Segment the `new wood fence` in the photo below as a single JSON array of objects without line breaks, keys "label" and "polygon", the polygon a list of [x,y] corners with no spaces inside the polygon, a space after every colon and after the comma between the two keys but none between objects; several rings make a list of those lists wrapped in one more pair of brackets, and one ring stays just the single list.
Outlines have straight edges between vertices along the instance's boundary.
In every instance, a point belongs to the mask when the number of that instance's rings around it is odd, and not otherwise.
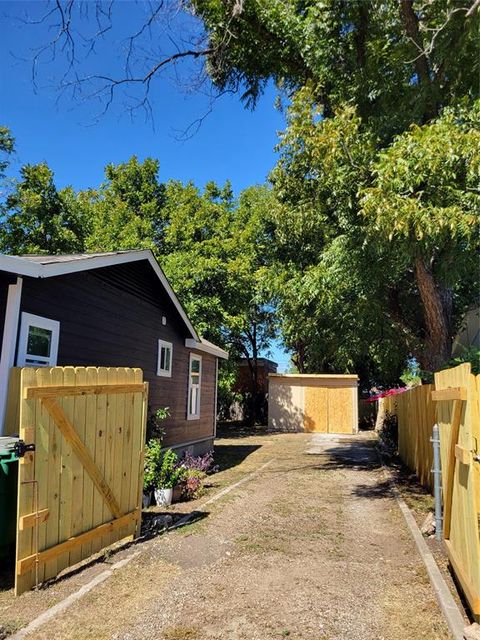
[{"label": "new wood fence", "polygon": [[147,391],[141,369],[81,367],[35,368],[12,369],[6,427],[10,433],[17,432],[27,444],[35,443],[35,451],[27,454],[19,462],[18,506],[15,593],[19,594],[118,540],[135,535],[140,526]]},{"label": "new wood fence", "polygon": [[397,415],[399,431],[399,454],[407,465],[415,471],[424,485],[431,488],[430,470],[432,463],[432,450],[430,441],[433,425],[437,422],[440,430],[444,531],[444,539],[450,561],[474,616],[480,623],[480,376],[472,376],[469,363],[435,373],[435,385],[425,385],[395,396],[387,397],[381,400],[383,410]]},{"label": "new wood fence", "polygon": [[435,419],[435,404],[430,396],[434,385],[422,385],[401,394],[386,397],[382,399],[385,410],[397,416],[398,424],[398,448],[400,457],[410,469],[414,470],[422,484],[431,490],[433,489],[433,481],[431,472],[433,461],[433,450],[430,440]]},{"label": "new wood fence", "polygon": [[440,430],[443,498],[444,510],[444,536],[449,558],[472,611],[478,622],[480,622],[480,422],[480,376],[471,375],[469,364],[464,364],[435,374],[435,390],[432,395],[436,403],[436,417]]}]

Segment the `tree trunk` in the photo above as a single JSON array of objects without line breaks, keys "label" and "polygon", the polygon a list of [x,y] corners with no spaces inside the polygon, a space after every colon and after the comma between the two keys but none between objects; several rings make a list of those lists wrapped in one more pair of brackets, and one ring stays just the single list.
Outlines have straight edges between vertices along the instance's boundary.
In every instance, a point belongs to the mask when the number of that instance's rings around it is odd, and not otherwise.
[{"label": "tree trunk", "polygon": [[424,118],[424,122],[427,122],[434,118],[438,115],[438,106],[436,98],[434,94],[434,83],[432,82],[431,71],[428,58],[424,48],[423,37],[420,29],[419,20],[413,6],[413,0],[400,0],[400,11],[406,34],[415,46],[414,51],[415,55],[413,63],[419,84],[423,89],[425,95]]},{"label": "tree trunk", "polygon": [[305,345],[300,342],[296,342],[294,349],[294,353],[291,358],[293,363],[297,369],[298,373],[305,373]]},{"label": "tree trunk", "polygon": [[256,424],[258,416],[258,353],[256,337],[256,325],[254,325],[254,340],[252,348],[253,361],[252,382],[252,427]]},{"label": "tree trunk", "polygon": [[422,304],[426,330],[425,348],[419,358],[422,369],[430,371],[436,371],[450,359],[451,353],[450,321],[452,297],[451,291],[447,289],[440,291],[436,284],[431,270],[425,262],[424,257],[418,256],[415,261],[415,276]]}]

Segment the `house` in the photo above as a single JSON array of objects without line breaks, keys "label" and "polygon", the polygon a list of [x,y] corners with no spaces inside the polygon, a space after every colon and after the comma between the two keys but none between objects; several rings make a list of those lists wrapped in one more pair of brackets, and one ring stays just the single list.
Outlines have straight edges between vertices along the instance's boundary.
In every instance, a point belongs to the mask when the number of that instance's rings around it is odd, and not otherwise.
[{"label": "house", "polygon": [[165,428],[164,445],[198,454],[212,448],[216,424],[216,390],[219,359],[226,359],[229,355],[217,346],[199,337],[150,250],[87,254],[47,256],[0,256],[0,339],[2,347],[0,359],[0,427],[4,427],[9,371],[12,366],[91,366],[140,367],[149,386],[149,410],[152,414],[159,408],[169,407],[170,416],[162,424]]}]

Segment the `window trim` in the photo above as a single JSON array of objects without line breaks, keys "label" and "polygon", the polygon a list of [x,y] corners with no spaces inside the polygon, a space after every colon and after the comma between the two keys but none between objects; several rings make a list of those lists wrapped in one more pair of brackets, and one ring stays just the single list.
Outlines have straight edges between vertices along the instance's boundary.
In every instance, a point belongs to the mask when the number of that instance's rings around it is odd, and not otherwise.
[{"label": "window trim", "polygon": [[[160,339],[158,341],[157,366],[157,376],[164,377],[172,377],[173,359],[173,343]],[[162,348],[166,348],[170,349],[170,366],[169,370],[160,368],[161,362],[161,354]]]},{"label": "window trim", "polygon": [[[201,410],[201,397],[202,375],[202,356],[194,353],[190,353],[189,361],[188,376],[187,408],[187,420],[197,420],[200,418]],[[190,395],[191,391],[194,386],[198,389],[198,399],[197,414],[190,413]],[[193,360],[198,360],[200,365],[199,368],[199,380],[198,385],[193,385],[191,379],[192,373],[191,369]]]},{"label": "window trim", "polygon": [[[29,366],[33,367],[52,366],[57,366],[60,326],[60,322],[56,320],[32,314],[25,312],[21,312],[21,322],[17,356],[16,361],[17,366]],[[47,358],[43,356],[35,356],[36,359],[43,362],[30,363],[26,362],[29,357],[27,351],[29,329],[32,326],[48,330],[52,332],[52,336],[50,352],[50,356]]]}]

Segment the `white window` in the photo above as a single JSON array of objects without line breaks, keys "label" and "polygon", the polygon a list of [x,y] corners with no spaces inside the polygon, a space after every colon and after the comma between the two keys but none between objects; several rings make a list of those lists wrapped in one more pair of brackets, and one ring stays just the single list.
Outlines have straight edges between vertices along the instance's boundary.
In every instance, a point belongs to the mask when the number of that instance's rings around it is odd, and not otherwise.
[{"label": "white window", "polygon": [[60,324],[58,321],[23,312],[21,315],[21,326],[18,347],[17,362],[17,366],[55,366],[57,361]]},{"label": "white window", "polygon": [[158,351],[157,374],[158,376],[171,377],[172,373],[172,361],[173,347],[172,343],[161,340],[158,340]]},{"label": "white window", "polygon": [[187,417],[188,420],[197,419],[200,417],[200,402],[201,380],[201,370],[202,360],[201,356],[190,354],[189,373],[188,398]]}]

